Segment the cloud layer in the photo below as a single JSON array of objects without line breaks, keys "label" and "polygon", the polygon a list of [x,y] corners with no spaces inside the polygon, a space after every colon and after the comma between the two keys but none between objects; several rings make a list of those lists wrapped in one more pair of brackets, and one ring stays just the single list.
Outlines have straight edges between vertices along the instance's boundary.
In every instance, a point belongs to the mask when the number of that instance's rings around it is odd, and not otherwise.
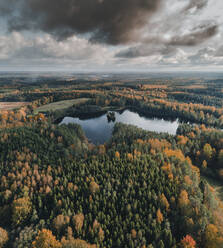
[{"label": "cloud layer", "polygon": [[223,37],[222,17],[223,1],[219,0],[47,0],[14,0],[6,1],[0,0],[0,66],[38,66],[38,65],[67,67],[74,68],[99,68],[104,70],[123,69],[142,69],[178,67],[185,68],[210,67],[214,66],[220,68],[223,64],[223,47],[222,43]]},{"label": "cloud layer", "polygon": [[152,14],[157,11],[161,0],[78,0],[24,0],[10,0],[14,4],[3,1],[0,5],[0,13],[6,15],[9,29],[14,31],[27,30],[41,30],[54,35],[61,40],[76,34],[89,34],[92,41],[102,42],[115,45],[116,44],[122,44],[136,39],[137,30],[143,26],[149,19]]}]

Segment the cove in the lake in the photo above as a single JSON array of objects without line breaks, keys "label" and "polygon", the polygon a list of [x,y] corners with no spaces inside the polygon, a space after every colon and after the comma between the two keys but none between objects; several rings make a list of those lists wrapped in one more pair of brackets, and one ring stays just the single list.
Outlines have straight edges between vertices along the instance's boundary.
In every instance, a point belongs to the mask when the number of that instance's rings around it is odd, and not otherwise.
[{"label": "cove in the lake", "polygon": [[150,131],[160,132],[164,132],[175,135],[179,124],[178,120],[173,121],[169,121],[162,119],[143,117],[136,113],[126,109],[123,113],[115,112],[115,122],[110,121],[109,123],[106,113],[99,117],[82,120],[78,118],[64,117],[60,124],[66,124],[73,123],[81,125],[89,141],[95,144],[103,144],[111,138],[114,125],[117,122],[134,125],[145,130]]}]

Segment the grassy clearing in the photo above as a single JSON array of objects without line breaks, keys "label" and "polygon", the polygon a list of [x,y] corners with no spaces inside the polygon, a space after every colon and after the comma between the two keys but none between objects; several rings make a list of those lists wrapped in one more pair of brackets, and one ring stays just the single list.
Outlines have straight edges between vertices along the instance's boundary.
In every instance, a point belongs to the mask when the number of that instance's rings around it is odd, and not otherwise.
[{"label": "grassy clearing", "polygon": [[166,89],[169,87],[166,85],[157,85],[159,84],[155,85],[148,85],[144,84],[143,87],[143,89]]},{"label": "grassy clearing", "polygon": [[223,184],[222,182],[218,180],[214,180],[214,179],[209,177],[203,176],[203,177],[208,183],[208,184],[214,188],[216,195],[219,199],[220,200],[223,202]]},{"label": "grassy clearing", "polygon": [[0,102],[0,111],[9,110],[19,109],[20,108],[29,104],[29,102]]},{"label": "grassy clearing", "polygon": [[207,86],[206,86],[202,84],[191,84],[193,85],[188,85],[180,86],[180,88],[191,89],[207,89]]},{"label": "grassy clearing", "polygon": [[67,100],[56,102],[55,102],[38,107],[40,108],[35,109],[34,114],[36,114],[40,112],[54,111],[59,110],[66,109],[74,105],[81,104],[81,103],[85,103],[90,99],[88,98],[79,98],[77,99]]}]

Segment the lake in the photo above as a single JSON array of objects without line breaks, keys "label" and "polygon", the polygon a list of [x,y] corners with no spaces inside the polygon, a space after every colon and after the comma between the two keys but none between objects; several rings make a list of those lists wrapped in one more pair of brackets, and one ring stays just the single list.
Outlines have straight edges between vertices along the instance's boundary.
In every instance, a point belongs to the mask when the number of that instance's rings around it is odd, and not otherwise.
[{"label": "lake", "polygon": [[164,132],[175,135],[179,124],[178,120],[173,121],[169,121],[162,119],[142,117],[137,113],[133,112],[129,110],[125,110],[123,113],[115,112],[115,116],[116,118],[115,122],[108,122],[107,115],[105,114],[99,117],[82,120],[78,118],[64,117],[60,124],[66,124],[73,123],[81,125],[81,126],[85,133],[89,141],[95,144],[103,144],[111,138],[114,125],[118,122],[128,124],[134,125],[145,130],[159,132]]}]

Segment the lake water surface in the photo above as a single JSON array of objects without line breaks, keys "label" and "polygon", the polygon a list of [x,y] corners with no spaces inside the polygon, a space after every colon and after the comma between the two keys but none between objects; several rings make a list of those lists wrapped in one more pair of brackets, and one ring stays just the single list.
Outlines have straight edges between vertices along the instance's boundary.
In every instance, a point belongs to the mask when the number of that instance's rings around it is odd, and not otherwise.
[{"label": "lake water surface", "polygon": [[164,132],[175,135],[179,124],[178,120],[174,121],[169,121],[161,119],[143,117],[136,113],[129,110],[125,110],[125,111],[121,113],[115,112],[115,116],[116,118],[115,122],[108,122],[107,115],[105,114],[99,117],[82,120],[78,119],[80,118],[65,117],[60,124],[64,124],[73,123],[81,125],[88,139],[95,144],[103,144],[111,138],[114,125],[118,122],[128,124],[134,125],[145,130],[159,132]]}]

